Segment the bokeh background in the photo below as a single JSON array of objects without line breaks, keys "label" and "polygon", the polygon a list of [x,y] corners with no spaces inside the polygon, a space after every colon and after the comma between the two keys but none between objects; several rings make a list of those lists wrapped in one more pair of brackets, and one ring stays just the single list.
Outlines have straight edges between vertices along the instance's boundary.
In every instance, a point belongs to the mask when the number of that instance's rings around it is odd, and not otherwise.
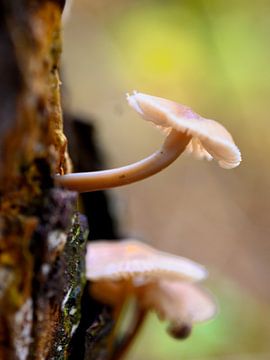
[{"label": "bokeh background", "polygon": [[156,150],[162,142],[162,135],[138,117],[126,104],[125,92],[135,90],[171,99],[190,106],[201,115],[218,120],[230,130],[243,155],[243,161],[240,167],[230,171],[219,168],[215,162],[201,162],[184,155],[164,172],[140,183],[111,191],[112,205],[119,216],[122,233],[128,236],[137,237],[161,249],[191,258],[209,267],[210,275],[207,285],[216,296],[220,306],[219,316],[209,323],[196,326],[190,339],[182,342],[171,340],[165,331],[165,326],[152,315],[129,355],[128,360],[199,359],[270,359],[270,240],[270,188],[269,158],[270,154],[269,96],[270,92],[270,38],[269,1],[229,0],[75,0],[64,26],[63,82],[67,92],[67,103],[71,111],[90,119],[96,125],[99,143],[106,157],[108,167],[120,166],[140,159]]}]

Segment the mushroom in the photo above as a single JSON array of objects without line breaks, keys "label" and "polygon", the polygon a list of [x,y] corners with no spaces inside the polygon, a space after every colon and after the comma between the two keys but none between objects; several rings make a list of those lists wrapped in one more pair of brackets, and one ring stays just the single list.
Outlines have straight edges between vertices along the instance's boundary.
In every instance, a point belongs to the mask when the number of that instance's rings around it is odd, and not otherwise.
[{"label": "mushroom", "polygon": [[110,305],[114,310],[116,321],[124,304],[130,298],[135,298],[136,304],[136,315],[132,329],[121,342],[121,346],[116,349],[114,359],[119,359],[129,346],[141,326],[146,315],[151,310],[156,311],[160,318],[170,322],[169,333],[176,338],[184,338],[190,333],[193,323],[206,320],[214,316],[216,307],[212,298],[193,284],[208,277],[204,267],[188,259],[159,251],[138,241],[130,239],[120,242],[100,241],[88,244],[86,258],[86,278],[91,281],[90,291],[93,297],[102,302]]},{"label": "mushroom", "polygon": [[91,292],[97,299],[114,307],[117,316],[123,304],[128,297],[134,295],[137,289],[149,284],[157,281],[161,278],[167,278],[171,280],[200,281],[207,277],[207,272],[204,267],[188,259],[159,251],[137,240],[129,239],[121,242],[101,241],[90,243],[87,248],[86,261],[86,278],[92,281]]},{"label": "mushroom", "polygon": [[152,122],[155,126],[163,130],[166,135],[165,140],[160,150],[146,158],[133,164],[114,169],[100,171],[81,173],[73,173],[60,176],[56,175],[56,182],[61,185],[71,190],[82,192],[101,190],[128,184],[144,179],[160,171],[169,165],[181,154],[187,149],[198,157],[210,159],[215,158],[221,167],[229,169],[238,166],[241,160],[241,154],[228,131],[221,125],[214,120],[206,119],[200,116],[187,107],[172,101],[161,98],[148,95],[141,93],[135,92],[127,96],[127,100],[130,106],[136,111],[145,119]]},{"label": "mushroom", "polygon": [[165,280],[161,280],[148,286],[147,291],[138,294],[141,308],[145,310],[154,310],[162,320],[167,320],[170,324],[168,330],[169,334],[175,338],[180,339],[187,337],[190,333],[194,323],[200,323],[213,318],[216,313],[216,306],[211,295],[197,285],[181,281],[172,281],[167,279]]},{"label": "mushroom", "polygon": [[88,245],[86,257],[86,277],[92,281],[99,281],[130,282],[138,285],[146,283],[155,278],[159,279],[162,276],[172,279],[178,279],[190,281],[199,281],[207,278],[207,272],[204,267],[188,259],[157,250],[137,240],[132,239],[128,239],[120,242],[105,241],[97,241]]},{"label": "mushroom", "polygon": [[134,92],[134,94],[128,98],[130,105],[146,120],[153,122],[155,126],[159,126],[163,131],[168,132],[173,129],[191,136],[191,140],[188,145],[187,150],[195,155],[196,158],[216,159],[221,167],[228,169],[233,168],[239,165],[241,161],[241,153],[235,144],[231,135],[223,126],[214,120],[203,118],[188,107],[166,99],[145,94]]}]

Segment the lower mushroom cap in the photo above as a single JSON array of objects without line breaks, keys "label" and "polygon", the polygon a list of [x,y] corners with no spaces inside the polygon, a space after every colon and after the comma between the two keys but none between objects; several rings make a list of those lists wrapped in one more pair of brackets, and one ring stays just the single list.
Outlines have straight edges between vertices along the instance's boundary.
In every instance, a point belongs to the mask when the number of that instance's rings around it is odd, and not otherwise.
[{"label": "lower mushroom cap", "polygon": [[89,280],[96,281],[100,280],[113,281],[128,279],[133,279],[134,282],[139,281],[148,282],[155,278],[180,279],[190,281],[199,281],[207,277],[207,272],[204,267],[188,259],[159,251],[138,241],[132,240],[128,240],[120,242],[100,241],[88,245],[86,258],[87,270],[86,275]]},{"label": "lower mushroom cap", "polygon": [[174,338],[184,338],[188,336],[194,323],[204,321],[213,317],[216,312],[216,306],[214,301],[208,293],[202,290],[192,281],[201,279],[206,276],[205,270],[190,260],[163,253],[137,241],[131,240],[115,243],[104,241],[88,244],[86,262],[87,278],[92,281],[91,293],[98,300],[112,306],[116,312],[129,297],[135,297],[139,312],[146,313],[150,310],[155,311],[161,319],[170,322],[168,331]]}]

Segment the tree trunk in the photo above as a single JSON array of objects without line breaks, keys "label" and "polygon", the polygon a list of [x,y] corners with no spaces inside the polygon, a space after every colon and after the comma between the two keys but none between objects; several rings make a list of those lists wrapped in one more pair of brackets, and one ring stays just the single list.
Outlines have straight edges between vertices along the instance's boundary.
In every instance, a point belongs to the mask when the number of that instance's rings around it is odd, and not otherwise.
[{"label": "tree trunk", "polygon": [[0,0],[0,187],[0,359],[63,359],[67,357],[69,342],[80,320],[80,303],[84,282],[84,257],[87,234],[86,220],[75,211],[77,198],[77,194],[54,187],[53,175],[57,173],[64,173],[70,169],[70,163],[66,149],[66,139],[63,134],[62,117],[59,88],[60,84],[58,71],[61,48],[61,14],[65,1],[55,0]]}]

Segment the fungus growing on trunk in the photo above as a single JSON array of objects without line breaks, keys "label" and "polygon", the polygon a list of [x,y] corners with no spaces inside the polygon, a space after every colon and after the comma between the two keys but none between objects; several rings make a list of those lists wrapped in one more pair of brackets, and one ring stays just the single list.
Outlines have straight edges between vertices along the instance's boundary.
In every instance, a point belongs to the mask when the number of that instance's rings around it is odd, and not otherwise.
[{"label": "fungus growing on trunk", "polygon": [[151,121],[154,125],[160,127],[166,134],[173,129],[183,133],[192,138],[187,147],[187,151],[192,153],[198,158],[205,158],[209,160],[213,159],[217,160],[220,166],[227,169],[237,167],[241,161],[241,153],[235,144],[231,135],[223,126],[214,120],[203,118],[188,107],[169,100],[140,93],[134,92],[134,94],[128,97],[129,104],[146,120]]},{"label": "fungus growing on trunk", "polygon": [[228,131],[221,125],[214,120],[206,119],[193,112],[190,108],[169,100],[140,93],[135,92],[131,95],[127,95],[127,100],[130,106],[136,111],[145,119],[152,122],[157,127],[162,129],[166,135],[165,140],[160,150],[146,158],[133,164],[114,169],[82,173],[73,173],[60,176],[56,176],[56,182],[60,185],[72,190],[83,192],[102,190],[132,183],[146,178],[157,173],[171,164],[186,149],[201,158],[216,159],[221,167],[229,169],[238,166],[241,160],[241,154]]},{"label": "fungus growing on trunk", "polygon": [[120,311],[127,300],[134,298],[136,302],[136,312],[132,329],[122,342],[121,353],[127,348],[135,336],[147,313],[152,310],[156,312],[161,319],[169,322],[168,333],[175,338],[183,338],[188,336],[194,323],[204,321],[213,317],[216,311],[216,306],[214,301],[208,293],[200,289],[195,283],[207,277],[207,272],[204,267],[188,259],[162,252],[135,240],[126,240],[121,242],[101,241],[88,245],[86,257],[86,278],[92,282],[90,288],[91,294],[98,300],[111,306],[114,310],[116,321],[119,316]]}]

